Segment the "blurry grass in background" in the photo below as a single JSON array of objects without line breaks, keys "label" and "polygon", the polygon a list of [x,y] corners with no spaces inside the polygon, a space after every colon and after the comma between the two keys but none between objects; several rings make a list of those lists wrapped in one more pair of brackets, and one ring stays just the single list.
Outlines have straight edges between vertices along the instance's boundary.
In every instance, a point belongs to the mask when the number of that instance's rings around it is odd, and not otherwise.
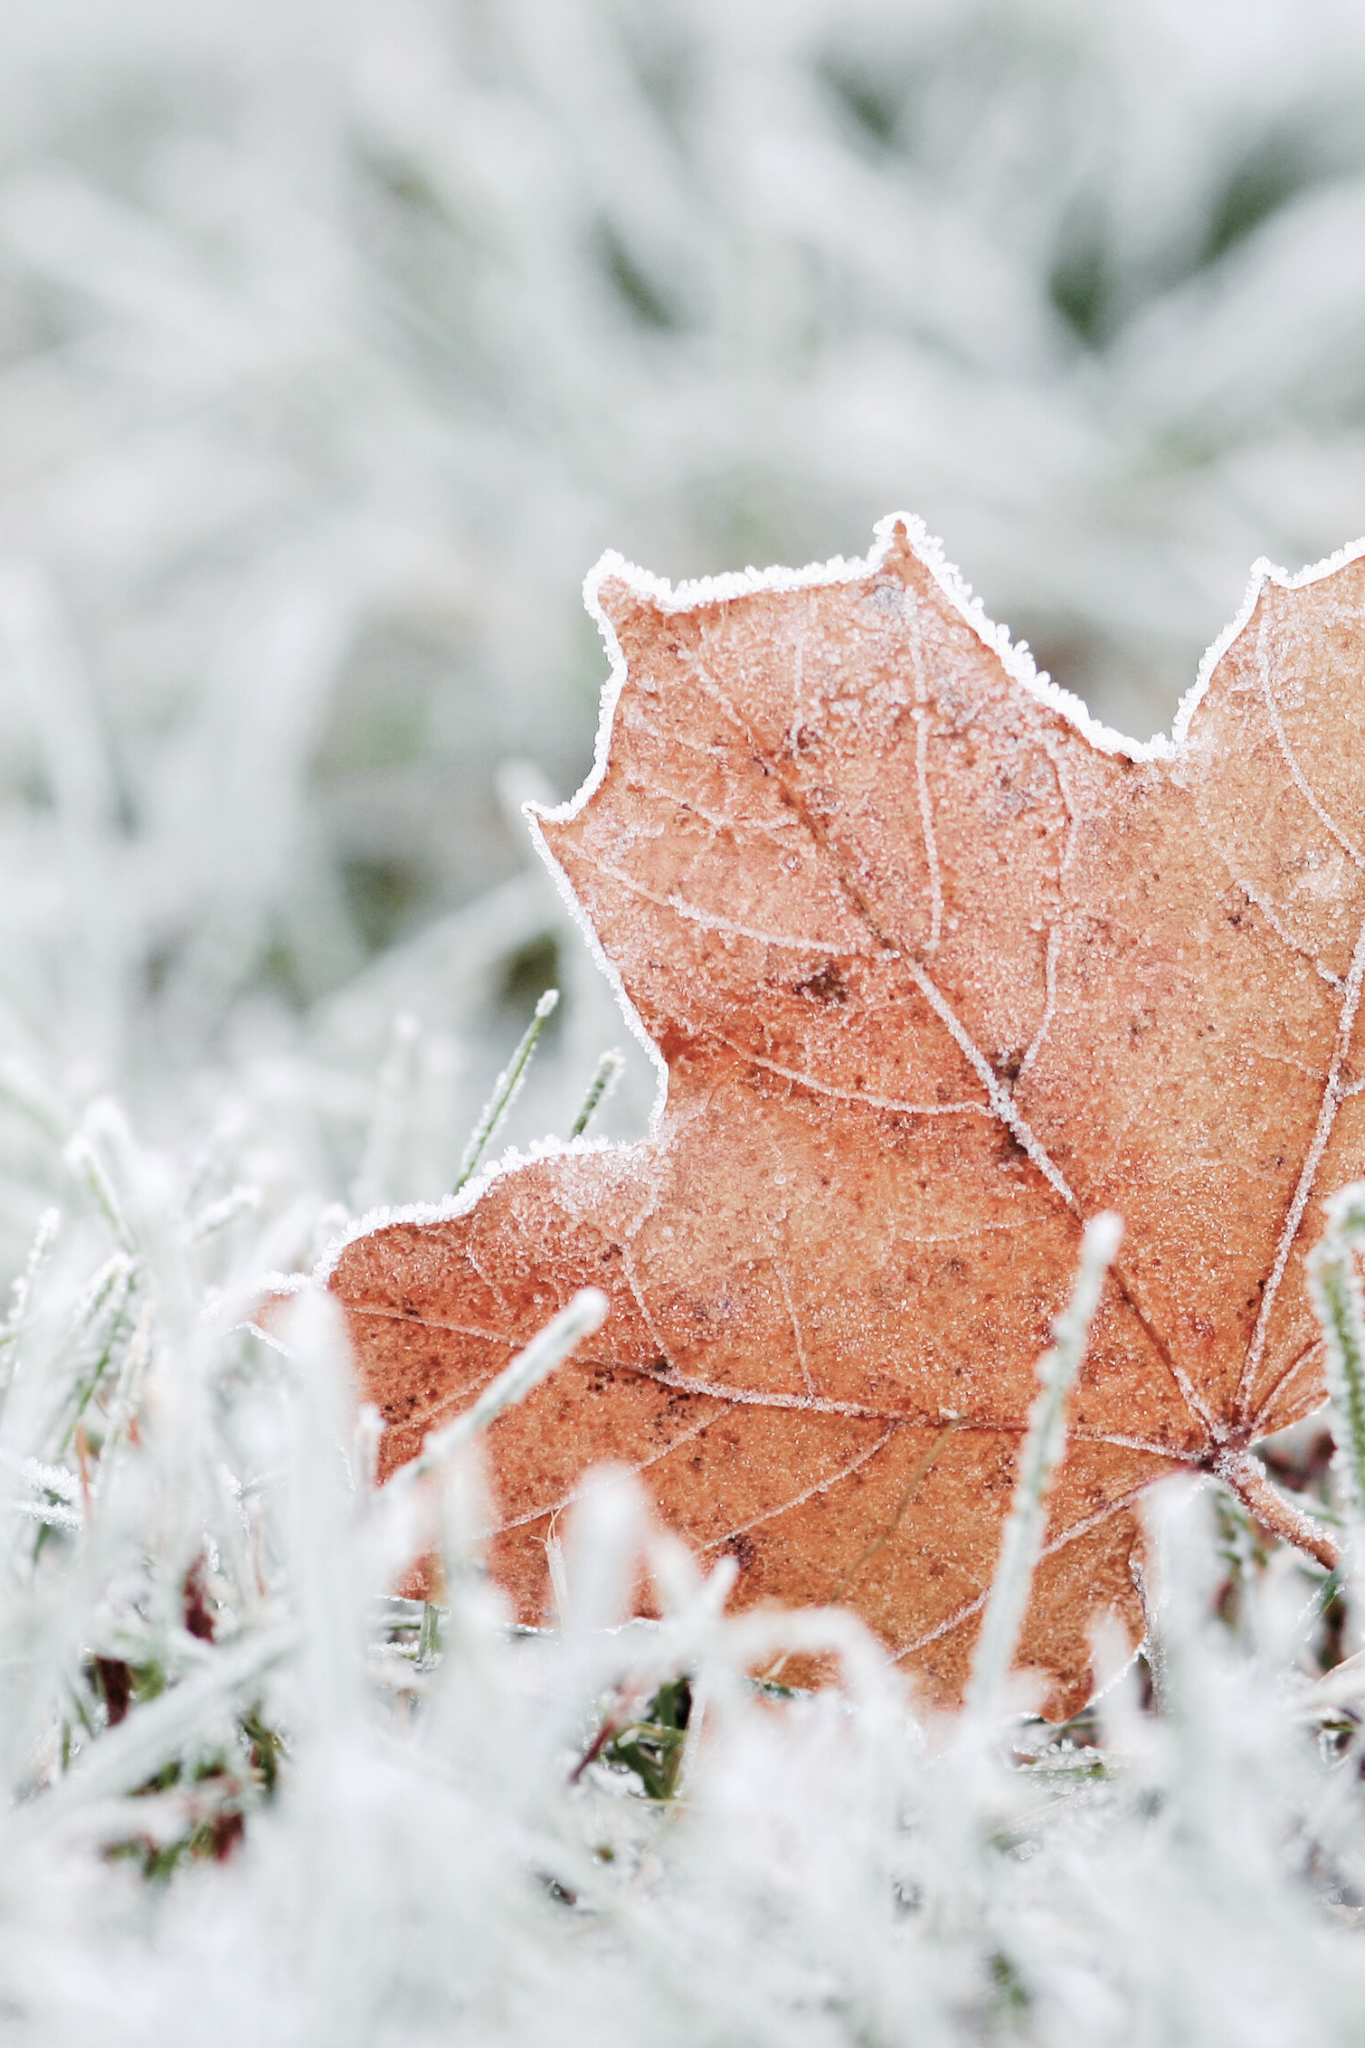
[{"label": "blurry grass in background", "polygon": [[[924,0],[199,0],[10,0],[0,32],[0,1084],[14,1061],[60,1123],[108,1084],[166,1129],[232,1112],[261,1127],[261,1177],[343,1203],[440,1194],[483,1091],[548,979],[567,993],[514,1134],[562,1122],[619,1022],[528,853],[514,804],[530,789],[568,795],[588,766],[604,660],[578,596],[582,574],[607,544],[670,576],[863,551],[875,517],[897,505],[921,512],[997,615],[1102,716],[1142,738],[1163,725],[1262,552],[1295,567],[1365,530],[1365,15],[1352,5]],[[408,1124],[373,1166],[374,1089],[399,1012],[415,1018]],[[37,1201],[22,1125],[0,1136],[0,1210],[27,1236]],[[653,1081],[635,1050],[605,1129],[639,1130]]]}]

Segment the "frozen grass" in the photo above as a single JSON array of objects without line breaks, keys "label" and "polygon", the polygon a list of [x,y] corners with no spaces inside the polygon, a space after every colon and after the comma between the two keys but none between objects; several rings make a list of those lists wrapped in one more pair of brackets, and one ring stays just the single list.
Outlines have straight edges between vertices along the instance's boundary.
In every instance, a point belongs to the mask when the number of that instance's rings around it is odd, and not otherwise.
[{"label": "frozen grass", "polygon": [[[960,1726],[917,1720],[868,1639],[843,1615],[735,1620],[618,1483],[585,1499],[555,1560],[559,1625],[517,1634],[479,1573],[477,1446],[440,1445],[425,1486],[373,1497],[373,1422],[357,1414],[325,1303],[303,1302],[286,1357],[240,1327],[261,1272],[306,1268],[352,1214],[449,1191],[480,1106],[549,980],[565,994],[499,1141],[571,1129],[621,1023],[507,817],[523,795],[564,794],[586,766],[602,664],[577,595],[582,571],[609,543],[671,576],[862,549],[887,506],[913,503],[1044,664],[1139,736],[1164,720],[1262,552],[1297,567],[1365,529],[1362,14],[1325,0],[1198,8],[871,0],[269,0],[12,0],[0,40],[0,1273],[19,1275],[0,1344],[0,2032],[21,2043],[687,2043],[1347,2044],[1365,2033],[1358,1593],[1260,1541],[1213,1490],[1160,1503],[1151,1661],[1118,1678],[1083,1725],[1050,1732],[990,1683]],[[1341,1517],[1365,1500],[1360,1337],[1348,1202],[1317,1271],[1342,1415]],[[784,1699],[744,1675],[793,1646],[834,1652],[843,1688]],[[407,1547],[439,1540],[449,1601],[425,1611],[385,1597]],[[653,1080],[632,1046],[601,1129],[640,1129]],[[642,1554],[668,1608],[660,1625],[615,1625]],[[1312,1430],[1278,1458],[1290,1485],[1328,1486]]]},{"label": "frozen grass", "polygon": [[[66,2042],[383,2043],[838,2042],[1267,2043],[1356,2041],[1365,1993],[1365,1835],[1358,1739],[1365,1667],[1341,1655],[1356,1599],[1285,1550],[1269,1556],[1231,1505],[1210,1492],[1168,1491],[1153,1512],[1153,1634],[1146,1662],[1120,1672],[1084,1721],[1059,1731],[1032,1720],[1000,1683],[1069,1381],[1112,1241],[1099,1232],[1043,1378],[996,1647],[983,1647],[973,1709],[956,1721],[917,1716],[873,1641],[842,1611],[726,1616],[729,1561],[708,1578],[649,1521],[632,1482],[604,1474],[574,1510],[555,1569],[559,1615],[543,1632],[514,1630],[478,1562],[484,1507],[476,1429],[594,1326],[601,1300],[585,1296],[401,1482],[372,1489],[375,1417],[355,1408],[336,1310],[324,1294],[301,1293],[273,1346],[240,1325],[264,1247],[246,1159],[228,1137],[190,1169],[137,1143],[117,1109],[99,1102],[66,1147],[67,1211],[46,1218],[0,1337],[0,1686],[0,1993],[8,2038],[58,2048]],[[789,1648],[831,1654],[843,1679],[817,1696],[751,1681]],[[445,1559],[440,1608],[385,1597],[407,1557],[434,1541]],[[641,1563],[663,1595],[664,1621],[622,1624]],[[1363,1341],[1348,1294],[1348,1342]]]}]

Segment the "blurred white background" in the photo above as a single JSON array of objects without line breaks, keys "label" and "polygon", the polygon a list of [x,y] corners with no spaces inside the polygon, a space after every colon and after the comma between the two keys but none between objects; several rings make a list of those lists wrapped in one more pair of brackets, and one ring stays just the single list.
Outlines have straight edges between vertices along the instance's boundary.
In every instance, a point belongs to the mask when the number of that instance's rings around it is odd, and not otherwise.
[{"label": "blurred white background", "polygon": [[[244,1125],[260,1177],[348,1207],[441,1195],[480,1097],[546,981],[567,991],[516,1133],[563,1127],[619,1019],[528,856],[515,802],[537,786],[565,796],[587,769],[605,661],[578,594],[584,572],[609,544],[667,576],[864,551],[880,513],[919,511],[996,615],[1103,717],[1142,738],[1164,725],[1261,552],[1295,568],[1365,531],[1365,9],[1314,0],[410,0],[10,0],[0,21],[0,887],[0,1227],[28,1232],[44,1171],[25,1133],[69,1129],[92,1092],[117,1086],[145,1127]],[[639,1056],[602,1129],[641,1129],[651,1082]]]}]

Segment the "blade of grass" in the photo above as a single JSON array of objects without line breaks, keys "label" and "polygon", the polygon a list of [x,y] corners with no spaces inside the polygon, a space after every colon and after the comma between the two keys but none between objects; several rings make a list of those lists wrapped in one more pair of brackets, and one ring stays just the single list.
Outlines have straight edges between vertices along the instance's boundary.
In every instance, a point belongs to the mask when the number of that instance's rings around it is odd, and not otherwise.
[{"label": "blade of grass", "polygon": [[551,988],[546,990],[537,1003],[531,1022],[519,1043],[506,1069],[500,1074],[489,1099],[473,1131],[463,1156],[453,1192],[458,1194],[471,1178],[484,1151],[508,1112],[523,1081],[540,1034],[559,1001],[559,990]]},{"label": "blade of grass", "polygon": [[1107,1211],[1086,1224],[1077,1276],[1069,1303],[1053,1324],[1054,1345],[1041,1357],[1036,1372],[1042,1387],[1031,1408],[1028,1428],[1020,1453],[1018,1477],[974,1659],[967,1704],[972,1712],[988,1716],[998,1712],[1017,1647],[1033,1578],[1042,1551],[1047,1500],[1053,1477],[1065,1451],[1067,1403],[1081,1364],[1091,1324],[1123,1230],[1120,1219]]},{"label": "blade of grass", "polygon": [[1328,1226],[1307,1262],[1310,1294],[1324,1334],[1327,1381],[1341,1425],[1336,1460],[1349,1522],[1356,1537],[1365,1521],[1365,1308],[1355,1256],[1365,1245],[1365,1182],[1342,1189],[1327,1204]]},{"label": "blade of grass", "polygon": [[601,1103],[610,1096],[624,1068],[624,1058],[620,1051],[614,1049],[606,1052],[601,1056],[579,1112],[571,1128],[569,1135],[571,1140],[584,1134]]}]

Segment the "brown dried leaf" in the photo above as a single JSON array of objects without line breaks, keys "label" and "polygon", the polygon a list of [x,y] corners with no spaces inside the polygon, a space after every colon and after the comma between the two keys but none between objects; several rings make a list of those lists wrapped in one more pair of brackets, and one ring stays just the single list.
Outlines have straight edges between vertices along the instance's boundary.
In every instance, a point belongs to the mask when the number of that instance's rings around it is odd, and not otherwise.
[{"label": "brown dried leaf", "polygon": [[960,1696],[993,1567],[1038,1358],[1074,1275],[1082,1218],[1117,1209],[1127,1233],[1092,1335],[1019,1658],[1049,1674],[1051,1712],[1072,1711],[1088,1694],[1091,1632],[1103,1613],[1140,1635],[1133,1502],[1151,1482],[1182,1467],[1218,1471],[1263,1518],[1324,1554],[1328,1544],[1271,1492],[1247,1447],[1319,1405],[1324,1389],[1302,1266],[1320,1195],[1365,1172],[1365,1072],[1352,1065],[1365,936],[1365,560],[1260,588],[1169,744],[1139,749],[1099,731],[988,624],[926,544],[888,521],[870,562],[674,593],[608,558],[596,594],[619,653],[609,749],[580,799],[539,828],[667,1070],[667,1100],[648,1143],[568,1152],[505,1172],[465,1214],[379,1228],[345,1246],[330,1279],[347,1310],[366,1388],[386,1417],[385,1470],[405,1460],[581,1285],[605,1288],[612,1312],[595,1343],[492,1432],[502,1520],[493,1563],[525,1618],[543,1614],[549,1519],[600,1459],[636,1468],[665,1520],[704,1554],[734,1554],[740,1603],[846,1601],[936,1698]]}]

